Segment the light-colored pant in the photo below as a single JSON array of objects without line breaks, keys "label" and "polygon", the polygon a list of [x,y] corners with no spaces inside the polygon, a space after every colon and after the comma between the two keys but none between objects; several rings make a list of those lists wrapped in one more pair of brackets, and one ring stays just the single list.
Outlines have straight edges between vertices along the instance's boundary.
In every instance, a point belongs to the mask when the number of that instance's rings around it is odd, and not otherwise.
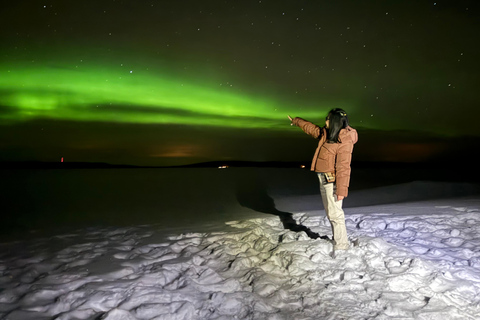
[{"label": "light-colored pant", "polygon": [[349,248],[349,246],[346,229],[345,222],[344,212],[342,208],[343,200],[337,201],[335,197],[336,185],[335,183],[327,183],[323,173],[318,173],[320,184],[320,191],[322,198],[323,203],[326,214],[331,224],[333,236],[334,250],[345,250]]}]

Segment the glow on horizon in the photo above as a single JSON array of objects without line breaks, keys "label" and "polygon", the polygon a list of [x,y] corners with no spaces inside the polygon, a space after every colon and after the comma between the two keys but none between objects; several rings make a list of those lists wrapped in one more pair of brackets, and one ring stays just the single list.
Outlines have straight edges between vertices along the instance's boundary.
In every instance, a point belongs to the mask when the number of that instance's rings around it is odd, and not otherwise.
[{"label": "glow on horizon", "polygon": [[[250,95],[231,88],[213,85],[211,79],[205,79],[204,83],[172,76],[167,73],[150,71],[145,69],[131,70],[121,67],[107,65],[76,68],[68,67],[53,67],[36,63],[30,66],[23,64],[5,64],[0,67],[0,105],[8,108],[9,112],[0,114],[0,121],[5,122],[27,121],[38,118],[60,120],[154,124],[172,124],[218,126],[242,128],[270,128],[285,129],[286,114],[297,113],[298,107],[286,101],[280,102],[271,97]],[[322,118],[332,106],[326,105],[313,108],[302,108],[301,117]]]}]

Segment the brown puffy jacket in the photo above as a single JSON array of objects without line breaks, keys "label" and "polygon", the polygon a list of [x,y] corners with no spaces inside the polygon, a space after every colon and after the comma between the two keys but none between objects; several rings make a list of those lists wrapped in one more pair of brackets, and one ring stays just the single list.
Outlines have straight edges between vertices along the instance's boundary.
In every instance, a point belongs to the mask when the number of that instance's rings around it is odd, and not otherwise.
[{"label": "brown puffy jacket", "polygon": [[311,171],[327,173],[333,172],[336,176],[336,195],[347,197],[351,170],[350,166],[354,144],[358,141],[358,135],[356,130],[350,127],[342,129],[339,134],[339,143],[330,143],[326,142],[327,130],[301,118],[297,118],[293,119],[293,124],[301,128],[303,131],[316,139],[320,139],[312,162]]}]

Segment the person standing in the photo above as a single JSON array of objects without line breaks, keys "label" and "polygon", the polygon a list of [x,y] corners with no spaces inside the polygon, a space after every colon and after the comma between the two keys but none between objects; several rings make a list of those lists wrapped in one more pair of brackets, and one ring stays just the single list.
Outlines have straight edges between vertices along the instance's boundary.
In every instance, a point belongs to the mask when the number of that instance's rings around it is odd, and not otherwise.
[{"label": "person standing", "polygon": [[348,196],[348,190],[350,179],[352,154],[354,145],[358,140],[358,135],[356,130],[349,126],[349,122],[346,112],[338,107],[330,111],[325,120],[325,126],[321,127],[301,118],[297,117],[293,118],[288,116],[292,126],[298,126],[306,133],[314,138],[319,140],[318,146],[315,152],[311,166],[311,170],[317,173],[320,184],[320,190],[324,207],[332,228],[333,237],[334,251],[339,250],[347,250],[349,245],[345,223],[344,212],[342,208],[344,198]]}]

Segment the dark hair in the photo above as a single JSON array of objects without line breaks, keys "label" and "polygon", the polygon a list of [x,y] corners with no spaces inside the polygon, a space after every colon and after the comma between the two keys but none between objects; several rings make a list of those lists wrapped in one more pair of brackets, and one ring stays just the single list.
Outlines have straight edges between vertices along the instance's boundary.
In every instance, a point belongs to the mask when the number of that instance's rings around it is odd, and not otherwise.
[{"label": "dark hair", "polygon": [[340,130],[349,126],[348,118],[346,113],[343,109],[335,108],[328,113],[327,120],[329,120],[329,127],[327,130],[327,139],[328,143],[335,143],[342,142],[339,139]]}]

